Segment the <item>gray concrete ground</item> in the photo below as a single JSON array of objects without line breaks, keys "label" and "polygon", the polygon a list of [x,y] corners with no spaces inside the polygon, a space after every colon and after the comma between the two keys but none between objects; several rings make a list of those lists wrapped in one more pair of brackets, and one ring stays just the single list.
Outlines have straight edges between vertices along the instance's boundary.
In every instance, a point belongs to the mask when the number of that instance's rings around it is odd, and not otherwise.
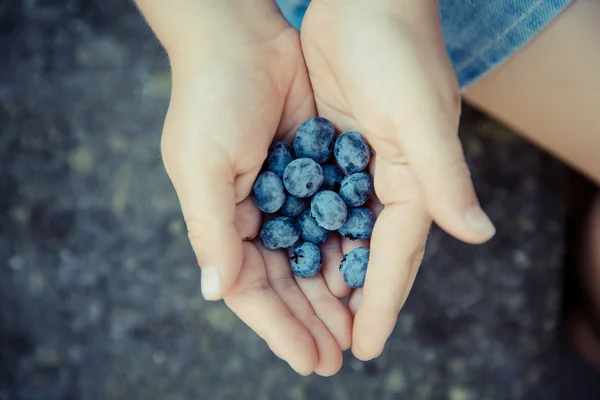
[{"label": "gray concrete ground", "polygon": [[171,86],[166,57],[130,2],[114,0],[42,0],[0,1],[0,400],[195,399],[449,399],[453,400],[484,399],[552,398],[556,331],[560,303],[563,220],[561,201],[562,167],[497,124],[467,109],[461,133],[482,201],[498,226],[498,237],[480,248],[460,244],[435,228],[414,289],[384,354],[374,362],[360,363],[348,354],[342,372],[333,378],[298,377],[222,304],[204,303],[199,292],[200,275],[187,240],[176,198],[160,161],[159,136]]}]

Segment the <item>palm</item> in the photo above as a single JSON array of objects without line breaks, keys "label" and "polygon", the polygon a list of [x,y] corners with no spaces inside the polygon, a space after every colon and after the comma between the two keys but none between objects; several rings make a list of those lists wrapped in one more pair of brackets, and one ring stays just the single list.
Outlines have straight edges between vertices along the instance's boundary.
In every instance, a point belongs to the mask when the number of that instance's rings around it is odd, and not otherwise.
[{"label": "palm", "polygon": [[[223,188],[217,199],[231,198],[231,219],[235,229],[228,239],[234,234],[238,240],[215,241],[210,232],[197,234],[193,226],[203,224],[205,220],[189,218],[197,204],[187,204],[184,196],[180,196],[194,248],[202,248],[201,254],[214,253],[214,259],[228,257],[222,264],[241,265],[239,275],[224,298],[228,306],[266,341],[275,354],[288,361],[298,372],[332,375],[341,367],[341,352],[350,346],[351,317],[347,309],[332,293],[323,275],[308,279],[295,279],[291,274],[287,252],[266,250],[256,238],[261,222],[261,215],[249,197],[253,183],[266,156],[269,145],[274,140],[290,140],[298,126],[306,119],[315,114],[314,101],[296,30],[288,29],[275,37],[252,47],[252,52],[239,51],[225,56],[217,55],[194,71],[183,88],[178,89],[176,78],[164,139],[165,163],[179,193],[189,191],[197,181],[178,184],[177,173],[169,159],[183,159],[186,171],[203,171],[208,163],[214,170],[207,173],[223,175],[204,188],[213,191]],[[327,244],[331,250],[325,255],[323,274],[337,272],[341,255],[338,240],[333,239]],[[205,201],[208,197],[203,193],[196,198]],[[333,291],[342,285],[337,279]],[[239,248],[232,248],[231,243],[239,243]],[[205,243],[211,243],[213,248],[207,249]],[[208,264],[199,256],[200,264]],[[228,208],[228,204],[221,204],[220,208]],[[177,153],[169,156],[169,149]]]},{"label": "palm", "polygon": [[[371,19],[364,13],[353,18],[349,16],[333,16],[325,2],[313,2],[304,18],[302,32],[302,45],[313,88],[318,114],[329,119],[341,130],[353,129],[365,133],[376,154],[371,166],[374,175],[375,191],[378,198],[370,205],[378,216],[371,243],[371,258],[364,290],[360,289],[351,295],[350,307],[356,315],[353,328],[353,350],[356,356],[363,359],[370,359],[377,355],[394,327],[398,311],[403,303],[414,280],[424,251],[425,241],[431,221],[416,174],[403,147],[397,142],[397,135],[389,135],[394,128],[401,124],[407,131],[423,122],[414,117],[424,113],[417,107],[430,107],[435,101],[431,84],[434,80],[424,74],[423,62],[431,58],[420,55],[409,36],[397,22],[380,15]],[[358,244],[342,240],[342,246],[345,252]]]},{"label": "palm", "polygon": [[[341,130],[357,130],[364,133],[377,154],[371,166],[374,173],[378,198],[374,203],[375,211],[382,211],[381,203],[385,204],[404,201],[401,196],[412,172],[402,149],[383,133],[389,130],[389,115],[397,114],[396,109],[400,107],[406,115],[410,115],[412,108],[421,94],[415,92],[425,89],[427,79],[420,74],[421,67],[411,43],[402,41],[403,36],[398,27],[378,20],[372,24],[364,20],[361,29],[343,29],[343,38],[337,36],[322,19],[326,12],[322,3],[317,2],[312,5],[303,23],[302,42],[313,88],[315,100],[319,115],[329,119]],[[391,82],[384,78],[391,75],[401,78]],[[403,175],[402,179],[389,179],[391,174]],[[424,85],[414,84],[419,79],[423,79]],[[356,54],[364,54],[369,56],[356,58]],[[401,165],[404,171],[393,169]],[[400,101],[390,102],[390,97]],[[372,54],[384,55],[383,59]]]}]

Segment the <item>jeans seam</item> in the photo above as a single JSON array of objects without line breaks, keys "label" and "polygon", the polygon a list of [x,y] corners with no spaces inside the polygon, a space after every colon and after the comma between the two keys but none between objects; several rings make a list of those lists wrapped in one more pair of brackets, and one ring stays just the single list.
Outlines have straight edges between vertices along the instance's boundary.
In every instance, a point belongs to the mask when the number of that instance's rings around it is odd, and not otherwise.
[{"label": "jeans seam", "polygon": [[474,61],[479,58],[487,51],[493,47],[508,35],[516,28],[522,24],[522,22],[530,16],[543,4],[544,0],[537,0],[537,2],[535,3],[514,22],[508,27],[503,31],[495,37],[495,39],[486,44],[475,53],[471,57],[457,65],[455,71],[456,69],[457,74],[466,68]]}]

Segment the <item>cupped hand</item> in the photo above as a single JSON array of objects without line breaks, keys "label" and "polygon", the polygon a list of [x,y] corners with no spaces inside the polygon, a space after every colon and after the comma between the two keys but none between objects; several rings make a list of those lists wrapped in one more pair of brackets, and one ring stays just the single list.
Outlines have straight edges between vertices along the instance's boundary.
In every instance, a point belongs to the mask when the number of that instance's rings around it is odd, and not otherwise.
[{"label": "cupped hand", "polygon": [[[483,243],[494,235],[494,227],[479,205],[457,133],[460,113],[460,95],[457,83],[445,50],[439,19],[437,1],[333,0],[312,0],[302,25],[302,45],[319,115],[329,119],[341,130],[353,129],[364,133],[376,153],[372,166],[376,194],[383,207],[376,207],[380,213],[373,231],[370,261],[364,288],[351,294],[350,307],[356,313],[353,326],[352,347],[355,357],[366,360],[378,356],[394,327],[399,312],[415,279],[424,251],[427,236],[432,220],[455,237],[469,243]],[[343,247],[354,246],[349,243],[342,243]]]},{"label": "cupped hand", "polygon": [[[338,371],[342,362],[341,351],[350,347],[351,316],[347,308],[331,293],[322,275],[309,279],[296,279],[292,276],[287,252],[266,250],[256,239],[262,217],[249,196],[255,179],[266,157],[268,148],[273,140],[289,140],[303,121],[315,114],[314,100],[297,33],[278,14],[257,22],[261,25],[242,33],[238,24],[230,30],[238,32],[231,40],[224,33],[209,51],[192,48],[172,54],[173,84],[171,101],[164,127],[162,149],[165,167],[178,195],[188,229],[191,243],[202,271],[202,292],[207,300],[223,300],[237,315],[266,341],[272,351],[302,374],[332,375]],[[332,250],[326,254],[324,271],[330,271],[341,256],[339,242],[330,244]]]}]

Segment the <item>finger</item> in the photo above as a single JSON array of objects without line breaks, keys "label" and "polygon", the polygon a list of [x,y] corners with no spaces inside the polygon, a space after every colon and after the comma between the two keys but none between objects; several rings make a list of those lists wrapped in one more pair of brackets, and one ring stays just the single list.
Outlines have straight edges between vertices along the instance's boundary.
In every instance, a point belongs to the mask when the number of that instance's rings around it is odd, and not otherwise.
[{"label": "finger", "polygon": [[324,278],[328,288],[331,294],[340,299],[347,297],[351,290],[345,283],[339,270],[343,257],[340,240],[340,236],[336,234],[330,234],[326,242],[321,245],[323,264],[321,272]]},{"label": "finger", "polygon": [[338,372],[342,364],[342,356],[340,348],[332,335],[317,315],[298,286],[292,274],[287,253],[283,251],[268,250],[261,245],[256,244],[265,262],[269,284],[288,307],[294,316],[301,322],[312,335],[317,348],[318,362],[315,368],[316,373],[323,376],[329,376]]},{"label": "finger", "polygon": [[[413,195],[405,197],[406,201],[386,205],[376,222],[372,237],[370,258],[362,298],[354,321],[353,336],[353,352],[358,359],[367,360],[375,357],[381,352],[386,341],[394,328],[398,314],[412,286],[416,272],[422,258],[425,244],[431,222],[430,216],[424,206],[418,188],[414,186],[405,189]],[[404,173],[393,167],[388,176]]]},{"label": "finger", "polygon": [[296,282],[306,297],[316,314],[329,330],[336,340],[341,350],[344,351],[350,348],[351,342],[352,317],[347,309],[338,298],[331,294],[322,275],[318,274],[317,276],[307,279],[295,277]]},{"label": "finger", "polygon": [[457,125],[449,123],[447,119],[439,119],[424,116],[415,118],[422,122],[417,126],[407,128],[412,131],[402,139],[408,160],[415,172],[425,194],[425,199],[431,214],[438,225],[454,236],[466,242],[475,244],[487,241],[495,235],[495,227],[481,207],[476,195],[460,141],[456,134]]},{"label": "finger", "polygon": [[242,239],[246,241],[254,239],[258,234],[262,220],[262,214],[249,196],[236,206],[235,224],[239,235]]},{"label": "finger", "polygon": [[209,146],[192,146],[179,143],[180,138],[166,133],[163,137],[163,158],[167,172],[172,181],[180,202],[187,226],[189,239],[202,271],[201,285],[203,296],[208,300],[219,300],[227,293],[236,281],[242,262],[242,243],[235,224],[236,209],[235,205],[234,182],[235,171],[228,161],[227,155],[217,149],[210,151],[204,150]]},{"label": "finger", "polygon": [[301,375],[308,375],[314,371],[318,361],[317,349],[311,333],[294,315],[269,284],[266,273],[264,262],[261,255],[252,243],[243,243],[244,261],[236,287],[224,299],[227,305],[252,329],[264,340],[275,355],[289,363],[292,368]]}]

